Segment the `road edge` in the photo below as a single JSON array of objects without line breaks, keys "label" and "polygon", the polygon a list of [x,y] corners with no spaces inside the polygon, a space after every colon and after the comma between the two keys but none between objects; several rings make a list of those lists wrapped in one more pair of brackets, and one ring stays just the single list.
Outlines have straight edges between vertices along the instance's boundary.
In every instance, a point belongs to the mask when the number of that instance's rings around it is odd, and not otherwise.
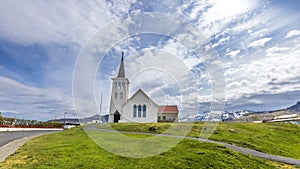
[{"label": "road edge", "polygon": [[27,137],[26,137],[12,141],[0,147],[0,153],[1,151],[0,158],[0,163],[2,163],[7,157],[11,155],[16,151],[23,145],[30,140],[34,138],[39,136],[53,133],[54,132],[50,132],[48,133],[44,133],[31,136]]}]

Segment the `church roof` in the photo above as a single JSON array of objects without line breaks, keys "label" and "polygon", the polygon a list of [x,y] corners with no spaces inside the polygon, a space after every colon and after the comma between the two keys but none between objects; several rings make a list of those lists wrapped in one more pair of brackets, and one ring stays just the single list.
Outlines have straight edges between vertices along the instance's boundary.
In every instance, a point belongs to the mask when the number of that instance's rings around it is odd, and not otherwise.
[{"label": "church roof", "polygon": [[122,57],[120,65],[118,74],[117,78],[125,78],[125,74],[124,61],[124,57],[123,59],[124,55],[124,52],[122,52]]},{"label": "church roof", "polygon": [[159,106],[158,109],[158,113],[178,113],[178,109],[177,105],[169,105],[171,106],[168,105],[166,106]]},{"label": "church roof", "polygon": [[140,89],[134,93],[126,102],[122,104],[122,108],[123,107],[128,103],[139,93],[141,93],[156,105],[158,104],[154,102],[142,89]]}]

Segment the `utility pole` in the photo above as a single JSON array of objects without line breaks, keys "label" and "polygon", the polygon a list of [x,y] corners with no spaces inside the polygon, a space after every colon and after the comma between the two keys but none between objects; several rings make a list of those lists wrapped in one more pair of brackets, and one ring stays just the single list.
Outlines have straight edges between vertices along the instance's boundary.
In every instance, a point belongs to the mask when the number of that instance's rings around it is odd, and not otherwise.
[{"label": "utility pole", "polygon": [[64,112],[64,125],[66,125],[66,116],[67,112]]},{"label": "utility pole", "polygon": [[101,95],[100,105],[99,118],[99,124],[101,122],[101,118],[102,108],[103,94],[102,92]]}]

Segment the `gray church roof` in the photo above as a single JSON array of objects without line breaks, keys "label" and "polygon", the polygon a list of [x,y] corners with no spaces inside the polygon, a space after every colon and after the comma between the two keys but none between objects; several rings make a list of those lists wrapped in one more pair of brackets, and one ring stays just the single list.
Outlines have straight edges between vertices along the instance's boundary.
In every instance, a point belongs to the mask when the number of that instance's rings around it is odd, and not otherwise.
[{"label": "gray church roof", "polygon": [[124,52],[122,52],[122,56],[121,63],[119,69],[118,75],[117,78],[125,78],[125,74],[124,61],[124,57],[123,59],[124,55]]}]

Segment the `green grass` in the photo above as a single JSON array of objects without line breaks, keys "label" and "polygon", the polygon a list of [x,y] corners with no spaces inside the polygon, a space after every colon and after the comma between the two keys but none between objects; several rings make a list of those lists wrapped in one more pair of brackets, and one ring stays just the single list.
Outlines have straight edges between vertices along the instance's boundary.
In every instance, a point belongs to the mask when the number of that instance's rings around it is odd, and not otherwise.
[{"label": "green grass", "polygon": [[[7,169],[30,169],[34,168],[41,169],[57,168],[64,169],[74,169],[80,168],[84,169],[93,168],[174,168],[248,168],[271,168],[292,167],[290,166],[286,166],[238,153],[219,145],[210,143],[203,143],[196,141],[184,139],[174,147],[163,153],[152,157],[142,158],[131,158],[119,156],[109,152],[99,146],[89,138],[85,131],[80,128],[76,128],[61,132],[42,136],[29,141],[10,157],[0,164],[0,168]],[[88,134],[94,136],[99,136],[97,142],[103,139],[113,140],[117,140],[117,133],[112,133],[97,131],[92,131]],[[132,138],[152,138],[147,136],[142,135],[126,134]],[[125,146],[132,143],[128,142],[128,140],[119,140]],[[122,152],[122,149],[116,148],[116,151]],[[163,141],[168,138],[162,138],[158,141]]]},{"label": "green grass", "polygon": [[[300,125],[296,125],[284,123],[264,123],[260,124],[250,123],[219,123],[218,127],[214,132],[210,139],[224,142],[249,148],[268,153],[278,155],[300,159]],[[122,123],[118,124],[101,125],[101,128],[107,128],[111,127],[117,130],[128,131],[134,131],[156,133],[164,133],[178,135],[183,135],[189,128],[191,129],[186,135],[194,137],[199,137],[203,127],[205,123],[179,123],[175,124],[167,123],[150,123],[146,124],[134,123]],[[157,129],[154,131],[149,131],[149,127],[154,127]],[[172,129],[167,129],[172,125]]]}]

